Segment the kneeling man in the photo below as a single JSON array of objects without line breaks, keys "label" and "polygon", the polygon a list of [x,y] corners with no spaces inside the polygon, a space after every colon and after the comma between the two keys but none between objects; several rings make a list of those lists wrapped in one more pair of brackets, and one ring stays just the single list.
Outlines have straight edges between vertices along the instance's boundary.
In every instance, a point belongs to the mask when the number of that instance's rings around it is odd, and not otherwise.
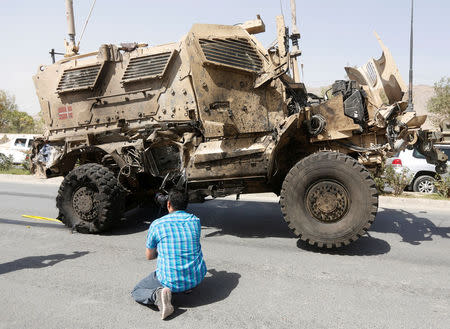
[{"label": "kneeling man", "polygon": [[146,250],[146,256],[148,260],[157,258],[157,269],[137,284],[132,293],[133,298],[140,303],[148,305],[156,305],[161,313],[161,318],[164,319],[173,313],[174,309],[171,302],[172,292],[182,292],[192,289],[202,281],[207,271],[201,249],[200,240],[201,226],[199,218],[184,211],[188,204],[188,195],[182,191],[171,190],[168,196],[167,207],[169,214],[154,221],[150,226],[147,237]]}]

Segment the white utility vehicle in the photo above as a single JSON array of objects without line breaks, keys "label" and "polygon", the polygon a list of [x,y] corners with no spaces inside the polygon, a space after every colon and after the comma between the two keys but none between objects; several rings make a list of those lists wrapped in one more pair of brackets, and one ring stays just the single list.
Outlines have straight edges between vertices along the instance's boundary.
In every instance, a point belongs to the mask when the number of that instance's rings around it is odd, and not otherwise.
[{"label": "white utility vehicle", "polygon": [[0,140],[8,140],[0,145],[0,158],[12,157],[13,164],[18,164],[23,162],[26,158],[28,151],[30,151],[32,144],[35,135],[29,134],[0,134]]},{"label": "white utility vehicle", "polygon": [[[404,168],[408,168],[408,175],[410,175],[411,179],[406,189],[416,192],[427,193],[432,193],[437,192],[434,183],[436,180],[437,174],[435,170],[435,166],[427,162],[425,156],[420,153],[415,149],[411,150],[407,149],[398,153],[393,157],[387,159],[386,164],[388,165],[392,165],[396,171],[400,173]],[[435,144],[436,146],[450,158],[450,144]],[[446,174],[441,174],[441,176],[449,175],[448,171]]]}]

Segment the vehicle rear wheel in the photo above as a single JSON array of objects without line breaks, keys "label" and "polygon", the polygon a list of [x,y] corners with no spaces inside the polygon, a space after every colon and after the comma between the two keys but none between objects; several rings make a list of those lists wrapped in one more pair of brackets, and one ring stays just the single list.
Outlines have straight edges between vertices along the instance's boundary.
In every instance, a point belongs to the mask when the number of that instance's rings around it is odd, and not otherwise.
[{"label": "vehicle rear wheel", "polygon": [[281,209],[285,220],[296,235],[302,240],[319,247],[338,247],[346,245],[362,236],[369,228],[376,216],[378,205],[378,194],[373,180],[366,168],[349,156],[329,151],[313,154],[299,161],[288,173],[283,183],[280,198]]},{"label": "vehicle rear wheel", "polygon": [[124,202],[123,191],[113,173],[105,167],[95,163],[89,163],[76,168],[66,175],[59,189],[56,201],[57,207],[60,213],[58,217],[66,226],[75,228],[79,233],[97,233],[109,229],[111,225],[121,219],[124,208]]},{"label": "vehicle rear wheel", "polygon": [[434,184],[436,180],[435,179],[434,177],[427,175],[422,175],[415,179],[413,186],[413,190],[414,192],[427,193],[431,194],[436,192],[436,189]]}]

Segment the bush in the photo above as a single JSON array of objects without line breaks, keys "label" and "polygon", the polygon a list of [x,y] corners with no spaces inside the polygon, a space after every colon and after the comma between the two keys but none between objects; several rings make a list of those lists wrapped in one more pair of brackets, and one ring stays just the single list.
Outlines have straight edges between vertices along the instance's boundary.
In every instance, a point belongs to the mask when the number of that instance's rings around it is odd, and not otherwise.
[{"label": "bush", "polygon": [[378,167],[377,167],[376,171],[372,172],[371,175],[375,183],[376,187],[377,190],[379,194],[384,194],[385,192],[386,183],[384,175],[385,171],[385,165],[384,163],[380,163],[382,164]]},{"label": "bush", "polygon": [[434,184],[435,184],[436,190],[438,194],[439,195],[443,197],[448,198],[450,194],[450,176],[443,177],[439,175],[438,175]]},{"label": "bush", "polygon": [[393,194],[398,195],[402,194],[406,186],[408,185],[412,178],[410,174],[408,174],[409,170],[408,168],[403,168],[401,172],[398,172],[390,165],[386,167],[383,179],[386,185],[387,185],[393,189]]},{"label": "bush", "polygon": [[21,164],[22,168],[25,170],[30,171],[31,164],[30,159],[31,151],[27,151],[26,154],[26,156],[24,160]]},{"label": "bush", "polygon": [[9,157],[3,154],[0,154],[0,171],[6,171],[12,169],[14,166],[13,162],[13,158],[14,157],[10,156]]},{"label": "bush", "polygon": [[383,194],[386,184],[385,179],[382,177],[373,177],[374,183],[375,181],[376,188],[379,194]]}]

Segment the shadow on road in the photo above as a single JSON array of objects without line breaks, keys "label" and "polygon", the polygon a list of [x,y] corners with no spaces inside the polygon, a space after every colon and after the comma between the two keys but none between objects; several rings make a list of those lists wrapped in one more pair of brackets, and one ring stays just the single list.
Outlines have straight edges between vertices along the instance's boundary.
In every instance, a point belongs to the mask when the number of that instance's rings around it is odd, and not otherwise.
[{"label": "shadow on road", "polygon": [[299,239],[297,242],[297,247],[302,250],[325,254],[335,255],[350,256],[372,256],[377,255],[384,254],[389,252],[391,248],[389,243],[384,240],[368,236],[364,236],[349,245],[338,248],[333,249],[321,248],[311,245]]},{"label": "shadow on road", "polygon": [[[290,230],[284,221],[278,203],[269,202],[236,201],[230,200],[213,200],[200,204],[190,204],[187,211],[194,214],[199,217],[206,237],[225,235],[232,235],[245,238],[279,237],[286,238],[295,238],[295,236]],[[131,210],[126,214],[126,222],[112,231],[104,234],[111,235],[117,235],[130,234],[143,231],[148,229],[151,219],[152,210],[144,207]]]},{"label": "shadow on road", "polygon": [[191,293],[187,294],[182,293],[178,294],[174,294],[174,305],[181,307],[193,308],[218,302],[227,298],[238,285],[241,275],[237,273],[222,271],[218,271],[215,269],[209,269],[208,273],[199,286],[193,289]]},{"label": "shadow on road", "polygon": [[220,235],[232,235],[245,238],[259,238],[270,237],[295,238],[295,236],[290,230],[284,221],[281,212],[279,203],[269,202],[236,201],[230,200],[214,200],[201,204],[192,204],[189,208],[190,211],[199,217],[206,233],[206,237],[210,237]]},{"label": "shadow on road", "polygon": [[[188,308],[193,308],[218,302],[226,299],[237,286],[241,275],[233,272],[219,271],[215,269],[209,269],[207,274],[201,283],[189,293],[173,293],[172,303],[175,307],[174,313],[165,320],[173,319],[186,312]],[[157,307],[153,305],[144,305],[144,306],[156,311],[158,311]]]},{"label": "shadow on road", "polygon": [[399,210],[389,209],[380,209],[376,219],[370,230],[371,231],[382,233],[394,233],[399,234],[402,238],[402,242],[406,242],[412,245],[418,245],[424,241],[432,241],[434,236],[438,236],[442,238],[450,238],[450,227],[438,227],[428,219],[423,217],[419,217],[414,214],[404,210],[398,209]]},{"label": "shadow on road", "polygon": [[84,251],[80,252],[76,251],[72,254],[55,254],[44,256],[35,256],[22,258],[11,262],[0,264],[0,275],[11,272],[24,269],[29,269],[34,268],[34,269],[47,267],[52,266],[62,261],[70,259],[74,259],[85,255],[89,253],[88,251]]},{"label": "shadow on road", "polygon": [[[284,221],[278,203],[270,202],[237,201],[231,200],[213,200],[200,204],[191,204],[187,210],[200,217],[205,237],[211,237],[225,235],[231,235],[244,238],[263,238],[267,237],[290,238],[296,238]],[[431,241],[433,236],[438,236],[444,238],[450,238],[450,227],[439,227],[426,218],[417,216],[404,210],[386,209],[380,208],[376,219],[369,232],[394,233],[401,235],[403,241],[416,246],[423,241]],[[361,238],[348,246],[336,250],[322,249],[314,247],[299,240],[297,246],[301,249],[314,252],[345,255],[377,255],[386,253],[390,251],[389,243],[381,239],[368,236]],[[128,225],[122,226],[107,234],[115,235],[130,234],[147,230],[149,226],[149,221],[143,222],[142,219],[151,220],[151,211],[144,208],[136,208],[127,214]]]},{"label": "shadow on road", "polygon": [[161,216],[155,216],[155,212],[152,208],[144,206],[140,206],[130,210],[126,212],[124,216],[125,220],[115,225],[113,230],[101,233],[103,235],[124,235],[136,233],[144,231],[148,229],[151,221]]},{"label": "shadow on road", "polygon": [[18,225],[34,227],[43,227],[50,228],[63,229],[66,227],[62,224],[58,223],[54,222],[55,223],[46,222],[37,220],[33,222],[28,221],[21,219],[14,220],[8,219],[0,218],[0,223],[10,224],[14,225]]}]

